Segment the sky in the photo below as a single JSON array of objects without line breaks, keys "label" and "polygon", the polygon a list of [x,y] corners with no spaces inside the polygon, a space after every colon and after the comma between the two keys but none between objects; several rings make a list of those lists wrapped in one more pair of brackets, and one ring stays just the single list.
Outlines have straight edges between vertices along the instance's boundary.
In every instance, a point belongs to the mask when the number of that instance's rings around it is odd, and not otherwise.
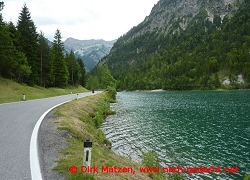
[{"label": "sky", "polygon": [[17,23],[19,15],[24,4],[26,3],[38,33],[43,32],[46,38],[52,41],[56,30],[59,29],[63,40],[70,37],[81,40],[96,39],[103,39],[107,41],[113,40],[118,38],[130,30],[134,26],[138,25],[140,23],[150,14],[151,10],[158,0],[71,0],[67,1],[57,0],[1,0],[4,2],[5,6],[2,12],[4,21],[8,22],[11,21],[15,24]]}]

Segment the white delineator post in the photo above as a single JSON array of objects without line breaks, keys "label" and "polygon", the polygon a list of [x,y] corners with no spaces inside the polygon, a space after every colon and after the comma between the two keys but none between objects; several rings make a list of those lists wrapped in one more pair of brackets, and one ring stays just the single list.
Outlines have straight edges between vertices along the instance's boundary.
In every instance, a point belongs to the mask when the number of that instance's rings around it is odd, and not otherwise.
[{"label": "white delineator post", "polygon": [[25,102],[26,99],[25,94],[23,94],[23,99]]},{"label": "white delineator post", "polygon": [[78,95],[77,93],[77,98],[76,98],[78,101]]},{"label": "white delineator post", "polygon": [[85,166],[90,167],[91,161],[91,157],[92,143],[90,140],[86,140],[85,142],[84,140],[84,151],[83,166]]}]

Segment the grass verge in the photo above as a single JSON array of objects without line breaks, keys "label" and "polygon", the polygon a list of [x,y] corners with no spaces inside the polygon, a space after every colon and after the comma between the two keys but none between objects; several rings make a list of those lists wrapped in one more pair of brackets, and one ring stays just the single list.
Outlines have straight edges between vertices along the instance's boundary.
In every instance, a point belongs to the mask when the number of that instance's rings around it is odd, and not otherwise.
[{"label": "grass verge", "polygon": [[26,98],[26,100],[37,99],[50,97],[68,94],[72,93],[76,93],[87,92],[88,90],[82,87],[83,86],[73,87],[68,87],[64,89],[58,88],[43,88],[39,86],[37,86],[31,87],[24,84],[19,84],[11,80],[0,77],[0,103],[14,102],[22,100],[23,94],[25,94]]},{"label": "grass verge", "polygon": [[[110,97],[108,92],[106,92],[93,96],[85,97],[79,100],[75,100],[65,104],[61,106],[56,109],[56,114],[60,116],[54,123],[59,123],[59,129],[67,130],[71,135],[68,141],[68,148],[61,150],[61,157],[56,168],[55,169],[64,174],[67,178],[71,180],[86,179],[95,179],[106,180],[115,179],[144,180],[151,179],[147,173],[140,173],[139,169],[142,165],[136,163],[129,159],[119,156],[110,150],[111,144],[106,138],[102,131],[98,128],[106,116],[113,113],[110,109]],[[89,139],[93,142],[92,153],[91,166],[96,166],[98,169],[98,173],[92,173],[87,177],[79,171],[82,165],[83,157],[83,140]],[[104,167],[108,166],[109,167],[125,167],[132,168],[135,172],[134,174],[129,172],[123,173],[106,173],[102,172],[102,166]],[[70,166],[76,166],[78,169],[78,173],[73,175],[69,172]]]}]

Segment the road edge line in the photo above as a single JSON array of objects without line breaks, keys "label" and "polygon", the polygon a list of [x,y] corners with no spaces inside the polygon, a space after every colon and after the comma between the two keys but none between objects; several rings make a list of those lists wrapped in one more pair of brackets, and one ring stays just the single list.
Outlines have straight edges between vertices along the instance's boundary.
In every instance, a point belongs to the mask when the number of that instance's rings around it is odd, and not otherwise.
[{"label": "road edge line", "polygon": [[42,180],[42,177],[40,165],[38,151],[38,142],[37,140],[39,128],[45,116],[53,109],[59,106],[68,102],[73,101],[71,100],[61,103],[56,105],[47,110],[39,119],[36,124],[33,130],[30,142],[30,161],[31,179],[34,180]]},{"label": "road edge line", "polygon": [[[75,99],[71,99],[71,100],[66,101],[56,105],[50,108],[44,113],[42,115],[39,119],[35,125],[34,129],[33,130],[30,142],[30,161],[31,179],[34,180],[43,180],[42,177],[38,152],[38,140],[37,142],[38,133],[40,126],[45,116],[53,109],[61,105],[71,101]],[[87,95],[89,96],[101,93],[99,91],[94,94]],[[78,97],[80,98],[87,97],[85,96],[81,96],[83,97]]]}]

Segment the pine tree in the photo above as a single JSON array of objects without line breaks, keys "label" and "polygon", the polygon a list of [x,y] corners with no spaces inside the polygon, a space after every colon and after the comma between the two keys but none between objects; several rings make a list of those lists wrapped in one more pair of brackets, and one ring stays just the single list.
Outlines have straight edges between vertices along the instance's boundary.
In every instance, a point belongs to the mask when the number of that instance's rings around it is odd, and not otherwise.
[{"label": "pine tree", "polygon": [[50,48],[48,44],[48,40],[44,37],[43,31],[42,33],[41,31],[38,37],[39,46],[40,62],[40,86],[48,87],[49,86],[54,83],[53,72],[53,64],[52,60],[50,56],[50,52],[51,52]]},{"label": "pine tree", "polygon": [[55,85],[55,86],[59,87],[63,87],[67,85],[68,79],[68,72],[65,58],[64,57],[63,51],[64,47],[63,43],[61,39],[62,39],[60,31],[57,29],[55,34],[53,43],[52,52],[52,56],[54,67]]},{"label": "pine tree", "polygon": [[8,27],[5,25],[0,25],[0,35],[1,39],[0,48],[0,65],[1,63],[0,70],[0,75],[7,78],[13,78],[18,82],[23,82],[23,78],[25,77],[27,78],[31,72],[30,68],[28,65],[27,59],[23,53],[18,51],[17,50],[13,44],[12,37],[11,39],[11,34],[8,30]]},{"label": "pine tree", "polygon": [[37,38],[38,40],[38,35],[36,31],[36,28],[33,21],[32,21],[30,13],[25,3],[21,11],[19,16],[17,26],[17,30],[19,31],[20,37],[19,35],[18,50],[19,50],[24,53],[27,58],[28,63],[31,68],[32,72],[30,76],[26,81],[29,85],[40,84],[39,77],[39,72],[40,66],[38,54],[38,45]]},{"label": "pine tree", "polygon": [[17,47],[18,47],[18,43],[19,33],[16,28],[12,21],[10,21],[7,25],[8,30],[10,34],[10,36],[12,40],[14,46]]},{"label": "pine tree", "polygon": [[76,80],[75,73],[76,73],[78,69],[77,68],[76,58],[75,58],[73,50],[71,50],[69,55],[66,55],[66,59],[68,68],[69,76],[69,80],[73,86],[76,84]]},{"label": "pine tree", "polygon": [[4,2],[0,2],[0,11],[2,11],[4,7]]},{"label": "pine tree", "polygon": [[[22,82],[23,77],[28,77],[28,76],[31,72],[30,68],[28,65],[27,60],[23,53],[17,51],[14,45],[14,38],[12,33],[15,33],[16,29],[11,26],[11,23],[8,25],[3,22],[2,16],[0,13],[0,75],[7,78],[13,78],[18,82]],[[2,10],[4,6],[4,2],[0,2],[0,11]]]},{"label": "pine tree", "polygon": [[[0,26],[4,25],[2,15],[2,13],[0,13]],[[0,2],[0,11],[2,11],[4,7],[4,2]]]},{"label": "pine tree", "polygon": [[86,72],[84,64],[82,60],[82,58],[81,60],[78,56],[77,61],[78,65],[79,63],[79,84],[83,86],[84,88],[86,84]]}]

